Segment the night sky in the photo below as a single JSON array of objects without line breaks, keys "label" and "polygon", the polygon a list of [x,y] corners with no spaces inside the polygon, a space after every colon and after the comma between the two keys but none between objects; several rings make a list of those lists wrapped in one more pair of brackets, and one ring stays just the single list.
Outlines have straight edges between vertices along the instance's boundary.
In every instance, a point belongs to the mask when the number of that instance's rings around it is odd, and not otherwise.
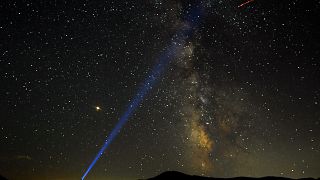
[{"label": "night sky", "polygon": [[10,179],[80,179],[112,130],[136,94],[153,67],[159,63],[159,58],[171,45],[175,33],[191,24],[186,17],[194,7],[201,7],[202,15],[196,17],[199,21],[170,62],[118,135],[88,175],[88,179],[128,179],[152,177],[168,170],[175,170],[190,174],[219,177],[250,176],[282,176],[295,178],[320,177],[320,0],[255,0],[239,6],[246,0],[143,0],[131,1],[123,0],[93,1],[23,0],[23,1],[0,1],[0,174]]}]

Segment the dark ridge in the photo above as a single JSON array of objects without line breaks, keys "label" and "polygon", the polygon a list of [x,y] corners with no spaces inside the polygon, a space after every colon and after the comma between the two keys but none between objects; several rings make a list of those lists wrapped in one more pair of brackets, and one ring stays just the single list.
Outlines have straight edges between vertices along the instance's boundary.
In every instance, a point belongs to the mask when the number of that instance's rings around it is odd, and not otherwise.
[{"label": "dark ridge", "polygon": [[[247,177],[243,177],[225,178],[221,178],[205,177],[193,175],[188,175],[180,172],[174,171],[166,171],[168,172],[164,172],[157,176],[150,178],[149,179],[149,180],[153,180],[172,179],[182,179],[182,180],[186,179],[190,179],[195,180],[193,179],[208,180],[270,180],[268,179],[275,180],[294,180],[291,178],[280,177],[276,177],[270,176],[257,178]],[[316,180],[313,178],[302,178],[298,180]]]},{"label": "dark ridge", "polygon": [[8,179],[0,175],[0,180],[8,180]]}]

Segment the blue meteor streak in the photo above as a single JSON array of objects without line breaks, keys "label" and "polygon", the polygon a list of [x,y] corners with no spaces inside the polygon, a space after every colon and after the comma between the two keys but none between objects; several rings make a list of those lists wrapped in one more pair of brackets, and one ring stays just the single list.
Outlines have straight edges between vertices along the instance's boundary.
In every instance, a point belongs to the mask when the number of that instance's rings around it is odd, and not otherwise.
[{"label": "blue meteor streak", "polygon": [[186,17],[186,21],[188,25],[176,33],[173,38],[170,46],[166,48],[165,52],[158,58],[158,63],[152,70],[145,80],[142,86],[138,91],[138,92],[127,108],[127,109],[121,117],[116,125],[105,141],[103,145],[86,171],[83,175],[81,179],[84,180],[85,178],[101,156],[118,134],[123,126],[128,120],[129,118],[143,100],[145,95],[151,90],[156,81],[162,74],[165,69],[169,64],[171,59],[173,59],[176,54],[182,49],[185,42],[188,37],[192,34],[194,29],[198,25],[201,12],[201,7],[197,7],[192,10]]}]

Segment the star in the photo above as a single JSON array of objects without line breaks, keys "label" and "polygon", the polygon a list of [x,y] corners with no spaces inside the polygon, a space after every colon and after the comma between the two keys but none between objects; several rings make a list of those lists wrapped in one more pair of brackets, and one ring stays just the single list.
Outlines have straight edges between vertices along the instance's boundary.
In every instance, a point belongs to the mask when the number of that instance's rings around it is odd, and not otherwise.
[{"label": "star", "polygon": [[100,106],[95,106],[96,111],[101,111],[101,110]]}]

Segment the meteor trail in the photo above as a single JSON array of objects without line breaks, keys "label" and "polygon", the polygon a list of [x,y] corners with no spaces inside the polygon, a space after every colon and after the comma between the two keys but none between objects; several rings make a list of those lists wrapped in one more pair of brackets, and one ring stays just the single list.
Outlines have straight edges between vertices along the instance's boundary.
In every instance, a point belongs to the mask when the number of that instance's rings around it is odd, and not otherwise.
[{"label": "meteor trail", "polygon": [[238,8],[239,8],[254,1],[255,0],[249,0],[239,5]]},{"label": "meteor trail", "polygon": [[123,126],[127,121],[143,100],[145,95],[150,91],[157,80],[163,73],[170,62],[180,51],[183,47],[186,41],[192,34],[194,30],[198,25],[202,9],[199,5],[194,8],[187,15],[186,13],[185,20],[187,25],[183,27],[173,36],[171,44],[166,49],[158,58],[158,64],[155,65],[152,70],[149,74],[129,105],[128,105],[126,110],[117,123],[114,128],[106,139],[103,145],[83,175],[81,179],[84,180],[85,178],[106,149],[115,138],[118,134]]}]

